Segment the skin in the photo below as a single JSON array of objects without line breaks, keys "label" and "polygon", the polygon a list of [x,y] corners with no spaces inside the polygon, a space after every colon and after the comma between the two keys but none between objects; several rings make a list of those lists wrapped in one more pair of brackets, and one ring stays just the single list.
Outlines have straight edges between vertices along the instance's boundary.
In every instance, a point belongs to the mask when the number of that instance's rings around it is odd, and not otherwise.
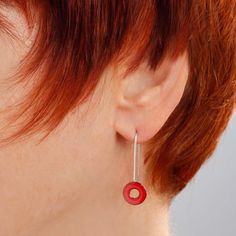
[{"label": "skin", "polygon": [[[96,235],[131,235],[159,235],[164,236],[169,235],[169,206],[160,195],[155,194],[151,188],[144,183],[145,169],[142,162],[140,167],[141,181],[145,186],[147,191],[147,198],[143,204],[136,206],[130,205],[124,201],[122,194],[123,186],[132,180],[133,147],[132,147],[135,130],[138,130],[138,141],[141,145],[141,161],[145,143],[158,132],[179,102],[183,93],[188,75],[188,69],[187,52],[174,61],[166,58],[160,68],[156,71],[150,71],[144,62],[138,70],[122,80],[120,76],[123,68],[110,66],[104,72],[94,94],[87,103],[81,104],[76,110],[69,114],[59,127],[41,144],[37,144],[40,132],[26,140],[0,147],[0,236],[25,236]],[[16,28],[17,32],[21,37],[21,41],[17,39],[13,40],[3,33],[0,34],[0,69],[0,109],[3,110],[21,99],[23,95],[27,92],[27,88],[20,87],[8,88],[7,81],[9,76],[13,74],[18,64],[30,47],[32,40],[27,33],[27,26],[21,16],[12,9],[5,12]],[[0,113],[1,135],[7,134],[10,129],[3,129],[9,113]]]}]

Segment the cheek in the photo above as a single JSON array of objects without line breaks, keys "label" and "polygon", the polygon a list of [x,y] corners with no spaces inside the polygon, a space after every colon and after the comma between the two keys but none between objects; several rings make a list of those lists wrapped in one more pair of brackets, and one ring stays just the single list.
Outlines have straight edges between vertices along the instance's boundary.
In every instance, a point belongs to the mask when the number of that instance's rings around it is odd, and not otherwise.
[{"label": "cheek", "polygon": [[[102,145],[108,142],[108,138],[104,131],[110,129],[105,128],[99,120],[94,119],[93,124],[89,122],[78,127],[71,121],[64,121],[67,125],[63,126],[63,129],[48,137],[46,141],[38,145],[35,144],[32,137],[28,143],[20,143],[0,150],[0,210],[0,235],[25,235],[35,231],[39,228],[43,228],[45,224],[53,220],[74,208],[80,209],[82,203],[84,207],[97,199],[98,206],[102,195],[107,197],[106,189],[112,189],[108,186],[115,186],[115,181],[119,182],[113,169],[119,162],[115,163],[112,154],[113,150],[112,146]],[[100,127],[100,131],[94,127]],[[102,134],[98,137],[98,133]]]},{"label": "cheek", "polygon": [[0,155],[0,194],[1,198],[0,203],[0,235],[14,235],[18,232],[30,231],[30,228],[38,227],[47,221],[51,220],[66,209],[73,203],[78,202],[81,185],[80,187],[79,182],[75,182],[75,175],[78,173],[75,168],[76,164],[74,160],[64,160],[65,156],[56,155],[49,150],[41,147],[41,149],[35,149],[31,148],[31,154],[27,150],[27,146],[24,146],[24,150],[14,154],[13,150],[9,150],[9,155]]},{"label": "cheek", "polygon": [[[59,128],[54,132],[42,143],[34,142],[34,137],[31,137],[27,142],[15,144],[6,148],[0,148],[0,235],[35,235],[34,232],[61,216],[66,214],[76,208],[79,211],[86,211],[87,207],[92,205],[101,206],[101,199],[107,202],[117,196],[121,198],[123,185],[120,186],[120,180],[126,176],[122,170],[125,158],[120,152],[115,160],[113,155],[119,150],[115,150],[115,137],[110,118],[111,109],[110,105],[102,102],[98,104],[99,99],[95,96],[92,101],[88,103],[90,110],[88,110],[87,105],[80,105],[79,114],[75,112],[63,121]],[[92,103],[98,110],[91,107]],[[110,99],[104,99],[107,103]],[[131,173],[126,170],[125,173]]]}]

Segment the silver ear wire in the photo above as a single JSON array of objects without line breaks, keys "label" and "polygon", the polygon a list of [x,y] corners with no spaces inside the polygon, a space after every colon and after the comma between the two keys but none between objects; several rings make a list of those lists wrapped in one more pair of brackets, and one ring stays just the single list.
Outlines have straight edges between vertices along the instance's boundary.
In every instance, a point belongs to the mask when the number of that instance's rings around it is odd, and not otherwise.
[{"label": "silver ear wire", "polygon": [[[143,203],[143,202],[146,198],[147,194],[145,187],[140,183],[139,178],[140,160],[140,145],[138,142],[138,135],[136,130],[134,138],[134,154],[133,173],[133,181],[130,182],[125,185],[123,189],[123,196],[124,198],[129,204],[136,205]],[[130,196],[130,192],[134,189],[136,189],[138,192],[139,193],[137,197],[134,197]]]},{"label": "silver ear wire", "polygon": [[139,133],[135,132],[134,141],[134,159],[133,174],[133,181],[138,182],[139,182],[139,177],[140,161],[140,145],[141,144],[137,143],[138,134]]}]

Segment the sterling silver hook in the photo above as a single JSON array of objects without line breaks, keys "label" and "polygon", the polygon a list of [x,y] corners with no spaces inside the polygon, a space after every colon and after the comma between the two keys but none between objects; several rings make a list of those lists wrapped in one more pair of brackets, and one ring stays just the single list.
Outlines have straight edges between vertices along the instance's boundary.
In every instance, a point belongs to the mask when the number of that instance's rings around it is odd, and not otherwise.
[{"label": "sterling silver hook", "polygon": [[141,144],[137,143],[138,135],[137,131],[135,132],[134,141],[134,158],[133,175],[133,181],[138,182],[139,182],[139,176],[140,172],[139,174],[140,164],[140,145]]}]

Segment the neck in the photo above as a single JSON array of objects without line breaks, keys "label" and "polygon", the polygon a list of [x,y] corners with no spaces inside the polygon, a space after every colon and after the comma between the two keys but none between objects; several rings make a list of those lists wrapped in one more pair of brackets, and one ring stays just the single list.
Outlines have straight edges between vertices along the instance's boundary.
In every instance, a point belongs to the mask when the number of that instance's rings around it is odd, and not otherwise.
[{"label": "neck", "polygon": [[41,227],[44,229],[39,233],[34,235],[38,236],[45,235],[43,236],[54,235],[60,236],[65,235],[108,235],[119,236],[121,235],[128,236],[132,235],[141,236],[145,235],[150,236],[169,236],[169,230],[168,223],[169,219],[168,210],[168,206],[162,203],[158,200],[156,195],[151,196],[150,192],[143,204],[134,206],[127,203],[121,198],[111,201],[100,201],[95,198],[93,202],[90,198],[86,204],[82,204],[78,207],[74,207],[67,212],[63,214],[52,222],[49,222],[47,227]]}]

